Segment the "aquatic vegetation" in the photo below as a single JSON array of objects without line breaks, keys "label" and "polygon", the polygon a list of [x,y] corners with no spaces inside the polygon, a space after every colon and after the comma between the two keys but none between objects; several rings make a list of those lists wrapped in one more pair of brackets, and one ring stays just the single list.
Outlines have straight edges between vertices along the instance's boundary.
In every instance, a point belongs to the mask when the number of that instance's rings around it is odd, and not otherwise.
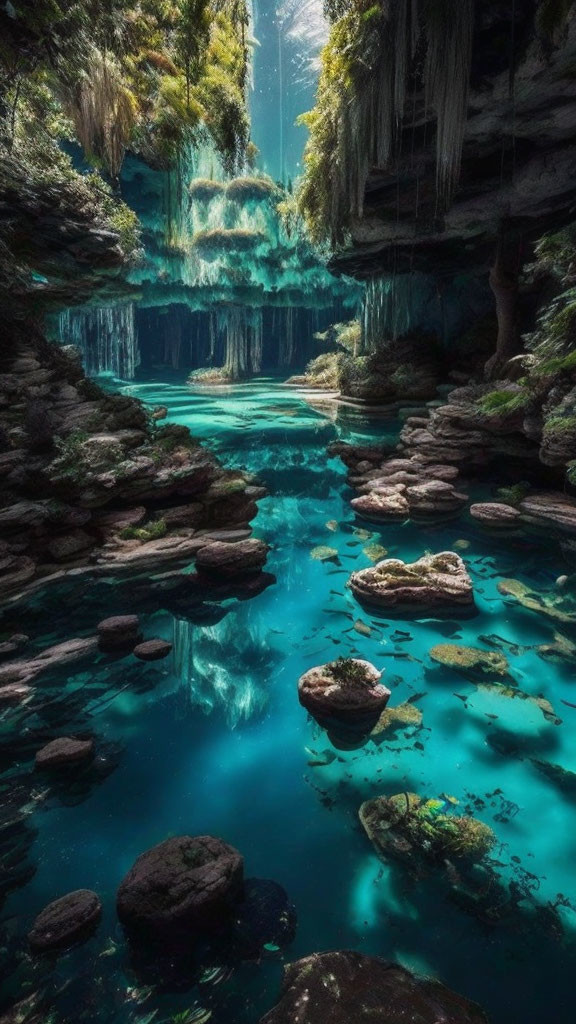
[{"label": "aquatic vegetation", "polygon": [[388,551],[384,546],[376,543],[366,545],[363,549],[363,553],[373,562],[376,563],[386,558]]},{"label": "aquatic vegetation", "polygon": [[513,507],[518,507],[531,490],[531,485],[524,481],[519,482],[519,483],[499,488],[497,492],[498,500]]},{"label": "aquatic vegetation", "polygon": [[279,201],[283,194],[278,185],[267,176],[255,177],[246,176],[228,181],[225,187],[225,192],[227,199],[242,204],[261,202],[270,202]]},{"label": "aquatic vegetation", "polygon": [[576,610],[573,599],[561,593],[548,593],[538,594],[528,585],[516,580],[508,579],[499,581],[498,588],[500,594],[511,599],[525,608],[543,615],[555,621],[563,623],[576,623]]},{"label": "aquatic vegetation", "polygon": [[378,739],[385,738],[385,734],[393,734],[398,731],[406,729],[417,729],[422,725],[423,719],[423,712],[412,702],[407,701],[399,705],[385,708],[373,730],[372,728],[371,736]]},{"label": "aquatic vegetation", "polygon": [[509,663],[505,655],[497,651],[487,651],[455,644],[440,644],[432,648],[429,653],[432,660],[448,668],[453,669],[471,677],[499,676],[504,678],[509,672]]},{"label": "aquatic vegetation", "polygon": [[470,816],[459,816],[453,813],[453,805],[447,800],[430,800],[413,793],[402,793],[389,797],[379,797],[362,804],[359,813],[361,823],[380,856],[400,858],[406,865],[416,868],[420,862],[442,865],[446,858],[473,862],[480,861],[489,854],[496,843],[496,838],[491,828],[483,822]]},{"label": "aquatic vegetation", "polygon": [[210,203],[213,199],[222,197],[225,192],[225,187],[224,183],[218,180],[202,178],[196,178],[190,182],[188,189],[188,193],[191,200],[203,203]]},{"label": "aquatic vegetation", "polygon": [[338,549],[325,545],[319,545],[312,549],[309,556],[314,560],[323,562],[326,561],[331,561],[338,558]]},{"label": "aquatic vegetation", "polygon": [[194,247],[205,260],[215,260],[222,254],[247,253],[252,252],[266,242],[266,235],[262,232],[257,230],[244,228],[216,228],[200,232],[194,237],[193,242]]},{"label": "aquatic vegetation", "polygon": [[164,537],[167,532],[167,525],[165,519],[158,519],[147,524],[141,527],[128,526],[120,531],[119,535],[122,539],[129,540],[136,539],[145,542],[158,539]]}]

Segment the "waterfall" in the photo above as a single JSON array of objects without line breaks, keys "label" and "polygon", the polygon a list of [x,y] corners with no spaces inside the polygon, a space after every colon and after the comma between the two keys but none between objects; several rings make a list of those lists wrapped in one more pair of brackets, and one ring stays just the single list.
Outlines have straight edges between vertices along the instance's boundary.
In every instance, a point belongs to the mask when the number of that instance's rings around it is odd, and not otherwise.
[{"label": "waterfall", "polygon": [[140,361],[135,316],[135,308],[133,302],[121,305],[93,308],[72,308],[61,312],[59,320],[60,343],[74,345],[80,351],[85,372],[89,375],[96,375],[102,373],[110,373],[121,379],[133,379]]},{"label": "waterfall", "polygon": [[267,643],[260,626],[253,624],[250,606],[241,606],[215,626],[197,626],[187,620],[173,620],[173,669],[180,682],[187,704],[208,714],[218,709],[223,712],[230,727],[235,728],[240,721],[249,719],[264,708],[267,702],[266,686],[276,656]]},{"label": "waterfall", "polygon": [[286,368],[291,366],[294,358],[295,350],[294,308],[290,306],[283,309],[283,325],[280,329],[280,339],[278,365],[282,368]]}]

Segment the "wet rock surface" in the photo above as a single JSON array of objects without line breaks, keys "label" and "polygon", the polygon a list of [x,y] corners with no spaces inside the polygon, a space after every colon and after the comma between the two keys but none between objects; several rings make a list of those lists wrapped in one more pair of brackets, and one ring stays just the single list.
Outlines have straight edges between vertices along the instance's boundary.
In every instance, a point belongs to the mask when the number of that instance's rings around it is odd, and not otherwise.
[{"label": "wet rock surface", "polygon": [[107,394],[85,377],[78,359],[65,349],[47,343],[33,325],[24,331],[21,325],[9,323],[9,345],[3,361],[0,389],[6,400],[0,402],[0,523],[5,545],[0,562],[0,596],[15,599],[24,592],[50,583],[82,568],[93,574],[161,572],[165,566],[190,563],[203,545],[195,532],[212,528],[245,528],[257,512],[257,501],[266,490],[237,471],[224,470],[208,450],[196,443],[184,427],[150,425],[142,404],[129,397]]},{"label": "wet rock surface", "polygon": [[343,659],[310,669],[300,679],[298,685],[298,695],[301,704],[328,733],[334,745],[341,747],[354,746],[361,743],[370,733],[378,721],[390,698],[390,692],[380,681],[383,673],[368,662],[358,659]]},{"label": "wet rock surface", "polygon": [[133,653],[137,658],[143,661],[154,661],[166,658],[172,650],[172,644],[167,641],[157,638],[153,638],[140,643],[134,648]]},{"label": "wet rock surface", "polygon": [[196,557],[196,568],[202,574],[231,578],[260,572],[265,564],[268,551],[267,544],[254,538],[233,543],[222,541],[214,541],[201,548]]},{"label": "wet rock surface", "polygon": [[95,745],[92,739],[83,740],[72,737],[59,737],[49,743],[38,751],[35,758],[36,769],[42,770],[70,768],[84,764],[92,759],[94,755]]},{"label": "wet rock surface", "polygon": [[445,552],[435,555],[426,555],[414,563],[406,563],[398,559],[387,559],[370,568],[351,574],[349,586],[357,600],[369,606],[384,609],[389,613],[394,611],[413,614],[439,614],[457,610],[461,613],[474,614],[475,608],[472,584],[463,560],[454,552]]},{"label": "wet rock surface", "polygon": [[133,941],[165,942],[178,945],[182,941],[192,942],[203,934],[222,928],[243,892],[243,859],[239,852],[221,840],[210,836],[185,836],[169,839],[141,855],[120,885],[117,896],[117,909],[119,918]]},{"label": "wet rock surface", "polygon": [[313,954],[286,966],[278,1004],[260,1020],[260,1024],[343,1024],[402,1024],[409,1021],[430,1024],[487,1024],[487,1019],[479,1007],[435,981],[419,978],[398,965],[354,952],[340,951]]},{"label": "wet rock surface", "polygon": [[100,622],[97,627],[99,648],[103,651],[113,653],[133,650],[142,639],[140,631],[140,621],[137,615],[113,616]]},{"label": "wet rock surface", "polygon": [[37,952],[51,952],[65,949],[87,939],[95,930],[103,913],[100,899],[96,893],[89,890],[77,890],[66,895],[49,904],[37,917],[28,936],[32,949]]}]

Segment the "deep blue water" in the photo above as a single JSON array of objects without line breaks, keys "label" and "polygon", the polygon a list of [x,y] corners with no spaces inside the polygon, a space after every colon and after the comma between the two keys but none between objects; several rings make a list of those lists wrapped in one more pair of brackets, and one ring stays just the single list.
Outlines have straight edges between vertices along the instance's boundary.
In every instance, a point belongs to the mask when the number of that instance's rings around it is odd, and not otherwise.
[{"label": "deep blue water", "polygon": [[[25,821],[36,833],[27,852],[36,874],[8,897],[4,912],[7,991],[25,995],[45,985],[44,969],[28,960],[22,939],[35,914],[49,901],[76,887],[94,888],[105,898],[105,918],[94,940],[59,959],[55,974],[64,987],[56,1002],[65,1021],[163,1022],[191,1006],[212,1011],[211,1024],[255,1024],[276,999],[281,963],[315,950],[347,948],[381,955],[436,977],[483,1004],[494,1024],[568,1024],[573,1021],[574,910],[563,908],[564,937],[552,937],[544,919],[535,915],[560,893],[575,904],[575,804],[532,765],[535,756],[576,771],[575,711],[559,701],[576,701],[572,671],[543,661],[534,648],[552,637],[553,626],[530,612],[506,606],[496,591],[498,578],[513,576],[547,588],[566,568],[557,549],[530,541],[496,542],[480,535],[466,517],[438,528],[396,524],[379,532],[353,518],[342,463],[325,455],[329,440],[394,439],[397,424],[365,421],[350,413],[314,408],[289,389],[268,380],[196,395],[175,377],[164,383],[138,383],[124,389],[151,404],[167,405],[170,418],[208,441],[226,464],[257,472],[271,492],[261,504],[254,532],[273,546],[268,565],[278,582],[250,602],[236,603],[217,625],[199,626],[139,607],[137,594],[106,582],[35,599],[23,614],[21,627],[41,645],[93,630],[100,617],[113,611],[142,611],[145,633],[175,640],[173,659],[145,668],[131,657],[41,679],[47,701],[57,699],[24,721],[4,724],[2,738],[40,728],[62,732],[77,722],[92,729],[112,770],[84,793],[43,794],[43,782],[34,780],[35,808]],[[235,845],[245,857],[247,875],[274,879],[284,885],[298,913],[298,932],[291,949],[237,969],[230,977],[181,992],[148,991],[132,971],[114,911],[115,891],[124,874],[140,853],[169,835],[212,833]],[[522,905],[516,927],[488,926],[454,906],[437,877],[414,881],[396,865],[382,865],[358,825],[357,809],[367,797],[410,789],[432,798],[447,792],[465,808],[478,799],[476,814],[493,827],[500,843],[496,857],[502,878],[528,882],[533,896]],[[475,584],[479,615],[462,623],[382,621],[359,608],[345,586],[350,571],[371,565],[366,545],[374,542],[405,559],[452,548],[456,541],[468,541],[464,554]],[[297,702],[297,681],[302,671],[340,655],[362,656],[382,668],[395,705],[418,693],[424,727],[351,752],[336,751]],[[509,657],[512,675],[523,692],[548,697],[563,723],[553,725],[533,703],[478,690],[469,682],[432,665],[427,651],[442,640],[480,646],[480,635],[498,634],[524,648]],[[33,749],[19,758],[11,779],[31,777]],[[315,561],[310,552],[321,544],[337,549],[339,563]],[[506,754],[487,741],[497,733],[513,737],[518,749]],[[369,637],[353,628],[357,618],[372,629]],[[397,628],[411,634],[403,643],[392,639]],[[335,755],[325,767],[308,764]]]}]

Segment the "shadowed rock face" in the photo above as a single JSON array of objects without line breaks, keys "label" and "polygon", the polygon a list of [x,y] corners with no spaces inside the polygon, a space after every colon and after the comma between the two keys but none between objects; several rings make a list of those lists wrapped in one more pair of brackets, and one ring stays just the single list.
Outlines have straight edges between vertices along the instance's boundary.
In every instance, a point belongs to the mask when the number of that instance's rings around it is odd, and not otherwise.
[{"label": "shadowed rock face", "polygon": [[350,578],[349,585],[355,597],[361,602],[369,606],[385,609],[389,613],[394,611],[417,614],[438,614],[457,609],[461,612],[473,613],[475,609],[472,585],[465,565],[460,556],[453,552],[444,552],[436,555],[428,555],[411,564],[398,559],[387,559],[372,568],[353,573]]},{"label": "shadowed rock face", "polygon": [[69,947],[88,938],[96,928],[102,913],[101,902],[97,894],[89,890],[76,890],[51,903],[38,915],[28,936],[31,947],[38,952],[48,952]]},{"label": "shadowed rock face", "polygon": [[117,914],[133,940],[159,942],[179,945],[182,941],[191,943],[207,930],[214,930],[225,922],[243,891],[243,859],[239,852],[219,839],[209,836],[169,838],[140,856],[119,887],[117,898]]},{"label": "shadowed rock face", "polygon": [[346,951],[310,955],[286,967],[280,999],[276,1007],[263,1017],[260,1024],[352,1024],[405,1024],[409,1021],[415,1024],[487,1024],[487,1018],[479,1007],[437,982],[418,978],[396,964]]},{"label": "shadowed rock face", "polygon": [[[361,277],[369,274],[421,270],[448,276],[466,269],[486,268],[493,252],[502,218],[517,238],[533,238],[565,222],[576,197],[576,149],[573,127],[576,122],[576,101],[571,70],[576,52],[576,21],[569,20],[568,29],[553,42],[536,38],[534,4],[516,4],[514,35],[512,31],[513,6],[492,0],[481,0],[477,5],[473,66],[460,184],[450,208],[444,215],[439,211],[436,192],[435,125],[425,111],[423,95],[409,95],[399,159],[389,169],[373,168],[367,180],[364,218],[353,226],[351,245],[332,260],[334,269]],[[511,55],[513,50],[513,93],[510,85]]]}]

